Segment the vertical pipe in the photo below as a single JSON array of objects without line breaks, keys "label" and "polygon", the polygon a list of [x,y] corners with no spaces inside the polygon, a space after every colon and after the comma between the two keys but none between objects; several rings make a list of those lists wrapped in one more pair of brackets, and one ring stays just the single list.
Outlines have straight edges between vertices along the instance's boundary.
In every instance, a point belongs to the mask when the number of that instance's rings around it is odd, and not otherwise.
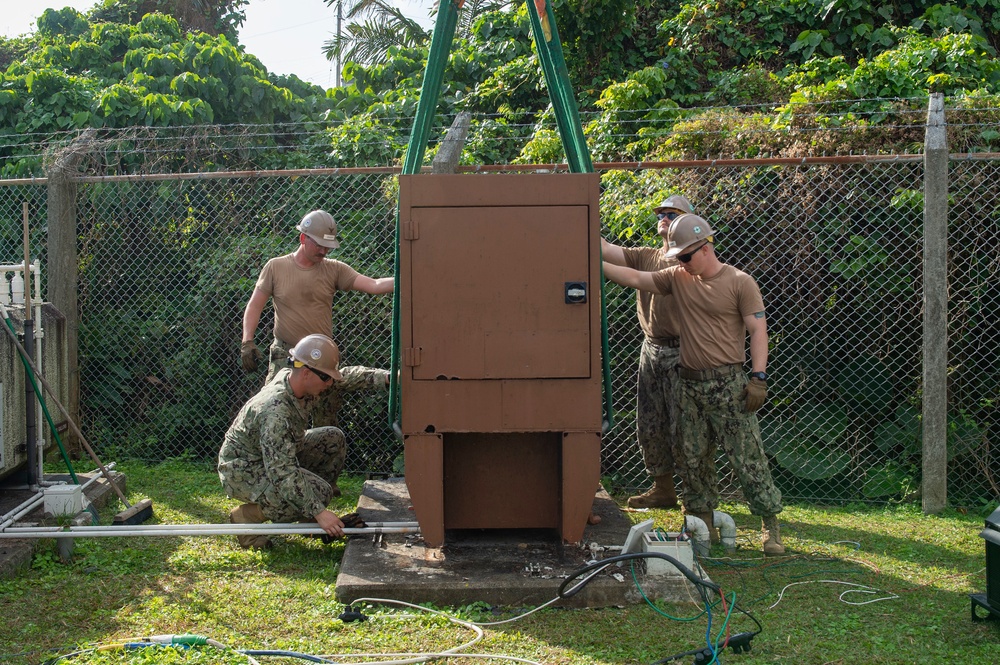
[{"label": "vertical pipe", "polygon": [[925,514],[936,513],[944,509],[947,501],[947,385],[948,340],[947,333],[947,274],[948,170],[949,163],[943,93],[932,93],[929,102],[925,141],[924,242],[923,255],[923,382],[922,415],[922,509]]},{"label": "vertical pipe", "polygon": [[[36,437],[34,396],[28,369],[25,368],[25,422],[26,434],[25,439],[27,451],[27,485],[36,486],[39,480],[38,467],[41,462],[37,447]],[[28,226],[28,203],[23,201],[23,218],[24,272],[25,286],[24,301],[25,305],[24,314],[24,339],[26,348],[32,348],[33,336],[30,304],[31,300],[30,291],[30,272]]]},{"label": "vertical pipe", "polygon": [[[36,258],[32,265],[31,271],[34,279],[34,316],[35,366],[39,374],[43,372],[42,355],[42,345],[44,333],[41,310],[42,302],[40,284],[40,261]],[[42,401],[36,391],[35,395],[39,402],[39,406],[36,410],[36,417],[35,421],[38,451],[38,477],[41,482],[44,478],[44,471],[43,467],[45,450],[45,431]]]}]

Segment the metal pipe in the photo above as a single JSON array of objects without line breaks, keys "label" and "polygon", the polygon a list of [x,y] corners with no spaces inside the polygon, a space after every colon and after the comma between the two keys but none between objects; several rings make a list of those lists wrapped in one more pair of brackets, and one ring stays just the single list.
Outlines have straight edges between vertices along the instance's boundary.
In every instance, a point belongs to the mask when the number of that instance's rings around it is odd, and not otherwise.
[{"label": "metal pipe", "polygon": [[[40,265],[37,258],[31,265],[30,271],[33,275],[34,299],[34,322],[35,362],[39,373],[43,372],[42,357],[42,339],[44,335],[41,318],[41,312]],[[38,458],[37,478],[44,479],[44,470],[45,432],[41,397],[38,395],[39,408],[35,409],[36,423],[35,422],[37,440]]]},{"label": "metal pipe", "polygon": [[[0,531],[0,539],[6,538],[17,539],[101,537],[151,536],[268,535],[322,535],[327,533],[316,524],[303,523],[298,525],[252,524],[186,525],[148,525],[141,528],[137,525],[122,526],[8,527]],[[419,527],[367,527],[363,528],[344,528],[345,535],[358,535],[391,533],[400,534],[419,533]]]},{"label": "metal pipe", "polygon": [[[108,530],[112,530],[119,533],[124,530],[153,533],[174,530],[182,530],[186,533],[211,532],[222,528],[245,529],[250,533],[282,533],[319,532],[323,530],[315,523],[302,523],[216,524],[184,524],[176,525],[154,524],[142,524],[123,526],[90,526],[70,527],[85,532],[94,532]],[[366,529],[406,529],[417,528],[419,524],[412,522],[375,522],[366,524]],[[51,532],[61,530],[65,527],[53,526],[35,526],[33,527],[11,527],[12,531],[29,533],[34,532]]]},{"label": "metal pipe", "polygon": [[0,537],[2,537],[4,529],[10,524],[14,523],[19,519],[33,510],[44,500],[44,494],[39,494],[34,497],[25,501],[19,506],[5,515],[3,520],[0,524]]},{"label": "metal pipe", "polygon": [[[35,486],[41,477],[39,470],[41,463],[37,439],[35,399],[29,375],[30,371],[26,366],[25,371],[25,442],[27,449],[27,483]],[[24,319],[23,324],[24,346],[29,349],[33,348],[33,325],[31,307],[31,280],[29,254],[29,206],[27,200],[22,204],[23,220],[23,239],[24,261],[23,265],[24,279]]]}]

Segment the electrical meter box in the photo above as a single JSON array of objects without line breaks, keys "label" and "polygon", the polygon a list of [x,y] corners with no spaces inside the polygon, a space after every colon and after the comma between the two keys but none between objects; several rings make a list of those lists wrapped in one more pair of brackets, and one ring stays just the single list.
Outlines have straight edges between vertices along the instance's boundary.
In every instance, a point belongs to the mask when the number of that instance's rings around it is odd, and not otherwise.
[{"label": "electrical meter box", "polygon": [[445,529],[555,528],[568,543],[581,540],[599,483],[602,410],[599,178],[597,174],[464,175],[423,175],[400,176],[399,304],[400,326],[400,424],[403,436],[406,483],[424,539],[431,547],[444,543]]}]

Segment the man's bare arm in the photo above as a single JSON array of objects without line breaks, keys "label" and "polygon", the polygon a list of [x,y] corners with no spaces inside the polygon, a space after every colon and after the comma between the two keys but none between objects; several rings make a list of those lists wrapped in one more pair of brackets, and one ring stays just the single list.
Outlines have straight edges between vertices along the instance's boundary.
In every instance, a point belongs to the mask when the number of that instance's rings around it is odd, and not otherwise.
[{"label": "man's bare arm", "polygon": [[652,277],[653,273],[649,272],[640,271],[630,268],[613,264],[605,261],[603,267],[605,277],[611,281],[622,286],[653,293],[660,293],[653,281]]},{"label": "man's bare arm", "polygon": [[752,372],[766,372],[768,357],[768,336],[766,326],[766,318],[763,311],[743,317],[745,324],[750,336],[750,346],[749,344]]},{"label": "man's bare arm", "polygon": [[263,310],[270,297],[269,295],[255,288],[249,301],[246,306],[243,318],[242,342],[252,341]]},{"label": "man's bare arm", "polygon": [[626,263],[623,249],[619,246],[612,243],[602,237],[601,239],[602,255],[602,259],[607,262],[619,266],[625,266]]},{"label": "man's bare arm", "polygon": [[392,293],[394,289],[394,277],[372,278],[363,275],[359,275],[355,280],[351,289],[374,295]]}]

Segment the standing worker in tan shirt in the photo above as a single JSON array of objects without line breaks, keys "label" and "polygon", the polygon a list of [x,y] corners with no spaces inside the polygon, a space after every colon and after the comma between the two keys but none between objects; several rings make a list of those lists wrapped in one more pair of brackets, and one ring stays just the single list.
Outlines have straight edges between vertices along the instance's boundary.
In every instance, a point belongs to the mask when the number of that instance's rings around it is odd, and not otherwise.
[{"label": "standing worker in tan shirt", "polygon": [[[241,352],[242,366],[248,372],[256,370],[263,356],[253,340],[263,309],[271,298],[275,311],[274,338],[270,346],[267,383],[286,365],[290,350],[303,338],[311,334],[332,335],[332,299],[336,292],[353,290],[375,295],[392,293],[394,286],[393,277],[373,278],[362,275],[343,262],[326,258],[328,251],[339,247],[336,223],[332,215],[322,210],[315,210],[306,214],[295,228],[299,231],[299,245],[295,252],[269,260],[263,268],[244,313]],[[340,403],[338,395],[339,386],[335,385],[320,395],[311,407],[313,427],[337,424],[336,410]],[[371,385],[384,385],[386,373]]]},{"label": "standing worker in tan shirt", "polygon": [[[764,555],[784,554],[777,517],[782,508],[780,491],[775,487],[764,451],[756,412],[766,400],[768,341],[763,300],[753,277],[719,260],[714,250],[714,232],[703,218],[689,213],[675,219],[668,229],[668,257],[678,259],[680,265],[655,272],[645,272],[604,262],[605,276],[618,284],[657,294],[673,294],[680,311],[680,462],[685,511],[706,521],[715,541],[719,537],[713,527],[713,513],[719,500],[715,455],[716,447],[721,445],[738,477],[744,495],[752,513],[762,518]],[[749,381],[744,371],[746,334],[750,335],[751,371]]]},{"label": "standing worker in tan shirt", "polygon": [[[675,460],[677,456],[679,385],[677,369],[679,362],[679,313],[673,296],[656,294],[638,290],[636,294],[638,318],[644,337],[640,352],[636,393],[636,416],[637,436],[646,470],[654,483],[647,492],[628,498],[628,506],[634,508],[677,508],[678,504],[674,482]],[[668,258],[667,232],[674,219],[683,214],[692,212],[691,203],[683,196],[674,194],[663,201],[655,209],[658,233],[662,239],[662,247],[644,247],[628,248],[615,245],[602,238],[602,258],[609,263],[642,271],[655,271],[677,265],[676,259]]]}]

